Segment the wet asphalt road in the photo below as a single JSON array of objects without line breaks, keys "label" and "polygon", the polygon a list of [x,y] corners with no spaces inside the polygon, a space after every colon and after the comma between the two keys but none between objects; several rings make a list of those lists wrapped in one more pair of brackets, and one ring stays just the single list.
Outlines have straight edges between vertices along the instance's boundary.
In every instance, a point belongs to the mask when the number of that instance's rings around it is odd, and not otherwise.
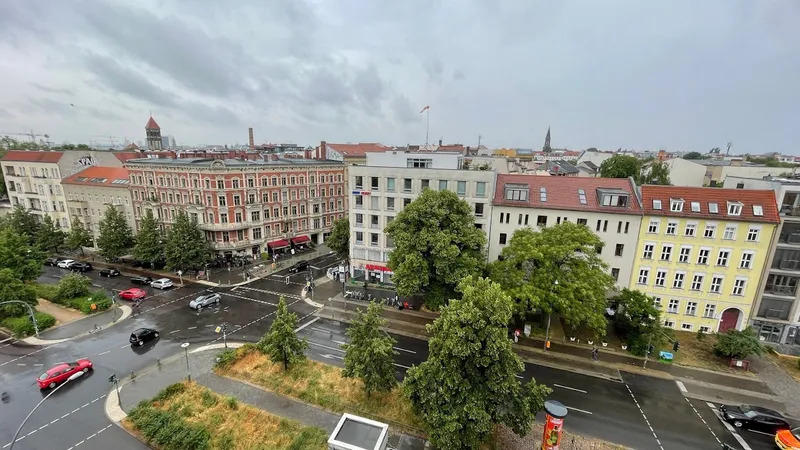
[{"label": "wet asphalt road", "polygon": [[[202,285],[189,285],[164,291],[148,289],[150,296],[144,302],[140,313],[119,324],[83,338],[47,347],[0,346],[0,385],[12,395],[10,403],[0,405],[0,444],[8,446],[17,426],[43,396],[35,384],[36,377],[54,363],[88,357],[96,364],[94,371],[62,388],[37,411],[25,426],[14,449],[109,449],[123,450],[147,448],[115,426],[111,426],[103,411],[105,395],[112,386],[107,379],[112,373],[122,378],[179,352],[181,342],[189,342],[194,347],[221,340],[214,328],[226,321],[229,325],[229,340],[256,341],[269,329],[279,295],[284,295],[305,328],[299,333],[309,338],[311,358],[339,365],[344,354],[340,345],[346,341],[345,326],[337,322],[313,317],[316,308],[301,300],[299,295],[306,278],[305,274],[292,274],[287,285],[284,272],[234,289],[213,289],[222,294],[223,300],[219,308],[209,308],[197,313],[188,308],[188,301],[210,288]],[[741,448],[713,414],[711,407],[688,403],[674,383],[643,376],[623,374],[625,383],[614,382],[527,363],[523,379],[534,377],[554,389],[552,396],[570,408],[566,429],[640,449],[711,449],[720,447],[720,441]],[[402,378],[409,367],[424,361],[427,354],[427,342],[394,334],[396,341],[398,378]],[[130,331],[140,327],[156,328],[162,336],[157,344],[134,350],[127,342]],[[100,287],[119,290],[132,287],[125,276],[110,279],[102,278],[95,271],[87,275]],[[340,291],[342,286],[329,281],[316,287],[314,300],[321,302]],[[326,268],[338,264],[337,258],[328,256],[312,261],[316,277],[322,277]],[[55,282],[66,271],[47,267],[41,281]]]}]

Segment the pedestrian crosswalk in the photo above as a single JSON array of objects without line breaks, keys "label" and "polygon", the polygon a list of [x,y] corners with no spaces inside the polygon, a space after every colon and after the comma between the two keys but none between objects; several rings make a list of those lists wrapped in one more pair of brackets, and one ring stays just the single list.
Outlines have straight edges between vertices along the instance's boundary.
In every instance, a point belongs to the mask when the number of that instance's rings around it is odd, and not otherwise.
[{"label": "pedestrian crosswalk", "polygon": [[245,286],[241,286],[236,290],[240,292],[244,290],[244,291],[248,291],[259,292],[259,293],[272,295],[280,297],[284,297],[288,299],[302,300],[302,298],[298,295],[279,292],[261,289]]}]

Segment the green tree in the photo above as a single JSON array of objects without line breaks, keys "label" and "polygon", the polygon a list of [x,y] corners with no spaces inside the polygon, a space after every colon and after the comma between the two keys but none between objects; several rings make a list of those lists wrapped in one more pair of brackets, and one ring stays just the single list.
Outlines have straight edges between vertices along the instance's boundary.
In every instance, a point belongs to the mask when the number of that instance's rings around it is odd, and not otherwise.
[{"label": "green tree", "polygon": [[164,250],[164,244],[165,240],[160,221],[155,217],[150,209],[146,209],[146,212],[141,221],[132,254],[137,260],[153,263],[164,260],[165,251]]},{"label": "green tree", "polygon": [[455,289],[461,279],[468,276],[481,274],[484,268],[486,237],[483,231],[475,228],[473,215],[468,203],[457,196],[455,192],[447,190],[440,191],[425,189],[420,196],[403,209],[384,230],[394,240],[395,248],[391,253],[388,264],[394,273],[393,280],[400,296],[409,296],[424,291],[426,306],[436,309],[455,296]]},{"label": "green tree", "polygon": [[13,228],[9,227],[0,228],[0,268],[11,270],[15,277],[22,281],[30,281],[34,280],[40,276],[42,272],[42,265],[45,258],[45,254],[39,250],[39,248],[30,244],[26,235],[17,233]]},{"label": "green tree", "polygon": [[295,332],[298,320],[296,314],[288,310],[285,299],[286,298],[280,297],[274,321],[271,325],[269,330],[264,336],[258,344],[259,349],[265,354],[275,363],[283,363],[284,370],[288,370],[289,365],[305,360],[305,356],[304,352],[308,347],[307,339],[300,339]]},{"label": "green tree", "polygon": [[615,155],[603,161],[600,167],[600,176],[607,178],[625,178],[632,177],[636,179],[639,177],[642,165],[642,161],[633,156],[618,154]]},{"label": "green tree", "polygon": [[73,218],[73,219],[71,228],[66,237],[65,246],[72,250],[80,248],[82,255],[85,255],[83,247],[90,246],[92,245],[93,239],[92,235],[84,227],[77,216]]},{"label": "green tree", "polygon": [[718,335],[717,341],[714,345],[713,350],[716,355],[722,357],[739,359],[743,359],[751,355],[763,355],[766,350],[764,346],[750,327],[740,331],[732,329]]},{"label": "green tree", "polygon": [[518,302],[518,314],[522,317],[529,313],[560,314],[570,327],[587,326],[599,336],[605,335],[607,322],[604,315],[607,304],[607,294],[614,286],[614,279],[607,273],[608,267],[597,252],[604,242],[587,227],[570,222],[563,223],[537,231],[527,228],[516,230],[501,254],[502,258],[491,265],[492,278],[502,286],[509,296]]},{"label": "green tree", "polygon": [[45,215],[42,223],[36,232],[35,239],[36,244],[43,252],[51,252],[58,253],[60,247],[63,246],[66,239],[66,234],[49,215]]},{"label": "green tree", "polygon": [[655,304],[654,299],[640,291],[624,288],[614,299],[617,304],[617,310],[613,320],[617,333],[628,345],[631,353],[644,356],[647,350],[648,343],[658,348],[668,337],[661,325],[661,311]]},{"label": "green tree", "polygon": [[705,155],[702,154],[698,152],[689,152],[683,155],[683,159],[690,160],[700,160],[705,159]]},{"label": "green tree", "polygon": [[639,175],[636,180],[637,184],[644,185],[644,184],[653,185],[671,185],[670,174],[670,170],[668,164],[663,161],[653,159],[643,164]]},{"label": "green tree", "polygon": [[345,352],[343,376],[350,378],[358,378],[362,380],[365,391],[369,397],[372,392],[390,392],[397,384],[396,374],[393,362],[393,357],[396,353],[393,348],[396,342],[391,336],[379,329],[387,323],[381,316],[383,309],[379,302],[371,302],[368,306],[366,313],[359,308],[356,317],[346,333],[350,339],[349,343],[344,345]]},{"label": "green tree", "polygon": [[99,224],[99,235],[96,242],[100,255],[108,259],[118,258],[126,254],[133,244],[133,234],[131,228],[128,224],[124,213],[113,205],[109,205],[104,213],[104,215]]},{"label": "green tree", "polygon": [[[21,301],[28,304],[34,308],[38,303],[36,294],[32,287],[21,280],[12,269],[4,268],[0,270],[0,302],[13,301]],[[29,310],[24,305],[18,304],[6,304],[0,306],[0,319],[7,317],[16,317],[29,314]]]},{"label": "green tree", "polygon": [[[0,169],[0,198],[6,197],[7,193],[7,188],[3,173]],[[6,155],[7,151],[3,146],[2,142],[0,140],[0,160]]]},{"label": "green tree", "polygon": [[173,270],[184,270],[201,268],[209,259],[211,250],[204,233],[198,226],[196,220],[192,219],[183,211],[179,211],[175,217],[174,223],[168,232],[166,238],[164,253],[166,265]]},{"label": "green tree", "polygon": [[349,262],[350,236],[350,224],[348,218],[344,218],[334,221],[332,231],[325,241],[325,244],[341,258]]},{"label": "green tree", "polygon": [[57,286],[57,299],[63,301],[89,295],[92,284],[90,278],[78,273],[70,273],[61,278]]},{"label": "green tree", "polygon": [[427,327],[430,334],[428,360],[408,370],[403,386],[415,413],[420,415],[428,430],[430,440],[437,449],[456,450],[479,448],[490,435],[496,424],[504,424],[521,436],[526,435],[537,413],[542,410],[545,398],[551,391],[545,386],[539,385],[532,379],[523,385],[516,375],[524,370],[524,364],[513,351],[507,327],[514,310],[513,302],[497,284],[485,279],[468,276],[457,286],[462,295],[461,299],[454,299],[442,308],[440,317]]},{"label": "green tree", "polygon": [[5,223],[13,229],[17,233],[21,235],[25,235],[29,244],[34,245],[36,235],[40,226],[39,218],[30,213],[24,206],[18,204],[14,207],[9,215],[5,219]]}]

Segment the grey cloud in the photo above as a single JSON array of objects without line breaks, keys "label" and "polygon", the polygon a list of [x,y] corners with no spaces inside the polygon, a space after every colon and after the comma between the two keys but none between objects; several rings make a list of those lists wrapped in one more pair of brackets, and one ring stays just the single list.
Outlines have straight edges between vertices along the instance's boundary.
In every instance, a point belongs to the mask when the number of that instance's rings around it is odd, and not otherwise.
[{"label": "grey cloud", "polygon": [[47,93],[54,94],[58,94],[73,95],[73,91],[69,89],[63,88],[58,88],[49,86],[45,86],[38,83],[32,83],[30,84],[39,90]]},{"label": "grey cloud", "polygon": [[123,121],[123,117],[108,109],[98,108],[91,106],[81,105],[77,105],[63,101],[46,98],[28,98],[29,103],[33,105],[43,112],[56,113],[65,117],[74,117],[86,114],[99,120],[116,120]]},{"label": "grey cloud", "polygon": [[358,72],[353,81],[353,87],[356,92],[357,97],[371,107],[377,107],[377,105],[383,98],[386,92],[386,87],[384,81],[382,80],[374,67],[369,67]]},{"label": "grey cloud", "polygon": [[10,119],[16,116],[13,115],[13,114],[1,108],[0,109],[0,118],[6,119]]},{"label": "grey cloud", "polygon": [[391,101],[391,109],[393,113],[393,117],[402,124],[408,124],[420,121],[420,114],[415,109],[408,98],[402,95],[398,95]]},{"label": "grey cloud", "polygon": [[429,80],[435,83],[439,83],[442,81],[442,77],[444,70],[444,66],[441,60],[437,58],[433,58],[426,61],[424,65],[424,69],[427,75]]},{"label": "grey cloud", "polygon": [[96,54],[89,54],[84,59],[85,67],[96,76],[97,80],[106,87],[152,105],[171,107],[177,106],[178,101],[175,95],[160,88],[132,68],[125,68],[112,58]]}]

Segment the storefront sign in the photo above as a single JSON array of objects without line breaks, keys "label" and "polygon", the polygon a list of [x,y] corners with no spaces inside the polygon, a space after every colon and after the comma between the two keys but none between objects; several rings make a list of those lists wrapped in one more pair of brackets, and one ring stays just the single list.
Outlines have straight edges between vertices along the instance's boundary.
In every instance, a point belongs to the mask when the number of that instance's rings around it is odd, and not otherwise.
[{"label": "storefront sign", "polygon": [[369,191],[365,191],[356,190],[352,191],[353,196],[354,195],[359,195],[366,196],[371,195],[371,192]]}]

